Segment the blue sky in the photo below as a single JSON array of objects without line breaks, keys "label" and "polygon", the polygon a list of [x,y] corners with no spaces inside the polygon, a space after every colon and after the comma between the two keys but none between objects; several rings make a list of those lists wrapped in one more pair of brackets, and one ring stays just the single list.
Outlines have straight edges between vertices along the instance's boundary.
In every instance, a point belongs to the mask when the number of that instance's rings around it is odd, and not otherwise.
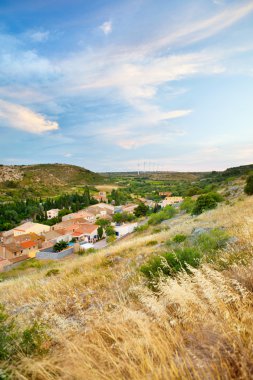
[{"label": "blue sky", "polygon": [[27,164],[57,162],[76,164],[97,171],[122,171],[142,169],[145,161],[147,169],[191,171],[222,170],[230,166],[253,163],[253,1],[245,0],[116,0],[0,0],[0,162],[4,164]]}]

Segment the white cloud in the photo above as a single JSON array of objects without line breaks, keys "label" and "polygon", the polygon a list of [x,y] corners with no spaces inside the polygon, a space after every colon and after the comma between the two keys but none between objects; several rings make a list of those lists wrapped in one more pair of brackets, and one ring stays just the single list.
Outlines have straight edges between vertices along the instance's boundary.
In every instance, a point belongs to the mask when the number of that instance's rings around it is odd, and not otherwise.
[{"label": "white cloud", "polygon": [[57,122],[51,121],[47,119],[43,115],[36,113],[28,108],[23,106],[7,102],[3,100],[0,100],[0,120],[3,125],[9,127],[25,131],[30,133],[41,134],[45,132],[56,130],[60,127]]},{"label": "white cloud", "polygon": [[99,27],[102,32],[106,35],[110,34],[112,31],[112,23],[111,21],[107,21],[105,22]]},{"label": "white cloud", "polygon": [[41,32],[43,31],[35,31],[37,32],[33,32],[30,34],[30,38],[35,42],[44,42],[48,40],[49,36],[49,32],[47,31]]}]

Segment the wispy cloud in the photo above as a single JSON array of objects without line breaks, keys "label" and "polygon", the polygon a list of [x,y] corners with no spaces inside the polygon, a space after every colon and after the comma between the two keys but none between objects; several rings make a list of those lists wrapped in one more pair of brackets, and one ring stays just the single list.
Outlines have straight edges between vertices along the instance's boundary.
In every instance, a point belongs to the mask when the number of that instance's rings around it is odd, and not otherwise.
[{"label": "wispy cloud", "polygon": [[29,34],[29,35],[32,41],[37,42],[44,42],[48,40],[49,36],[49,31],[35,31],[30,33]]},{"label": "wispy cloud", "polygon": [[107,21],[105,22],[99,27],[102,32],[106,35],[110,34],[112,31],[112,23],[111,21]]},{"label": "wispy cloud", "polygon": [[20,105],[10,103],[0,99],[0,120],[2,125],[4,126],[13,128],[36,134],[41,134],[45,132],[56,130],[60,127],[57,122],[48,120],[45,116],[34,112],[28,108],[24,107]]}]

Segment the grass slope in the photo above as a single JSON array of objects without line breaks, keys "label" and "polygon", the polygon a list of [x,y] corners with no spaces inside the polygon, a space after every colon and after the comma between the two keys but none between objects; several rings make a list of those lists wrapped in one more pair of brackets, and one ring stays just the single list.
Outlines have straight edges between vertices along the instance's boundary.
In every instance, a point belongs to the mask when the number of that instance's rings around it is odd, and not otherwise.
[{"label": "grass slope", "polygon": [[[15,316],[17,323],[25,329],[33,320],[45,324],[49,337],[45,344],[48,352],[41,356],[28,357],[24,352],[8,367],[14,379],[66,380],[97,379],[107,380],[180,379],[252,379],[253,309],[252,297],[253,287],[253,276],[252,248],[253,232],[252,217],[253,197],[244,197],[228,205],[223,205],[196,218],[186,215],[171,220],[168,226],[150,226],[148,231],[133,235],[94,254],[56,263],[59,273],[54,276],[47,276],[48,268],[42,268],[27,275],[3,281],[0,285],[0,298],[5,305],[6,311]],[[179,234],[189,235],[194,227],[225,228],[229,234],[238,238],[236,245],[229,246],[219,253],[219,263],[205,263],[190,276],[183,272],[178,277],[161,280],[155,293],[148,288],[138,269],[151,255],[160,253],[165,242]]]},{"label": "grass slope", "polygon": [[31,196],[43,196],[56,195],[62,192],[72,190],[73,187],[94,184],[104,183],[105,179],[100,175],[86,169],[77,166],[64,164],[38,164],[40,165],[18,166],[0,166],[0,194],[2,197],[9,198],[19,195],[26,197]]}]

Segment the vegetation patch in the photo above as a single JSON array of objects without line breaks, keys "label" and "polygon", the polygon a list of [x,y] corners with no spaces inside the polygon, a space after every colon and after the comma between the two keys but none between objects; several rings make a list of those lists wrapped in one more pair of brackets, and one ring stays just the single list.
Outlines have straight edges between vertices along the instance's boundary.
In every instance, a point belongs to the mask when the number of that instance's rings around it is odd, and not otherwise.
[{"label": "vegetation patch", "polygon": [[60,273],[60,270],[56,268],[52,269],[51,268],[48,272],[47,270],[46,276],[49,277],[57,275]]},{"label": "vegetation patch", "polygon": [[168,276],[172,276],[176,275],[180,271],[186,271],[187,273],[191,273],[191,267],[196,268],[200,265],[201,258],[202,256],[199,250],[195,248],[186,248],[182,249],[178,249],[173,252],[164,253],[160,255],[153,256],[147,263],[140,268],[141,272],[150,280],[154,280],[162,275]]},{"label": "vegetation patch", "polygon": [[154,240],[149,241],[146,245],[147,246],[154,246],[158,244],[158,241]]},{"label": "vegetation patch", "polygon": [[166,206],[163,210],[151,215],[148,221],[148,224],[153,225],[157,225],[161,223],[162,221],[170,219],[176,214],[176,209],[170,206]]},{"label": "vegetation patch", "polygon": [[2,305],[0,305],[0,362],[4,360],[6,361],[13,362],[14,366],[17,362],[19,357],[22,353],[28,356],[32,355],[41,354],[46,352],[44,343],[47,338],[44,327],[40,323],[36,322],[30,325],[30,326],[23,330],[17,327],[13,318],[8,315]]},{"label": "vegetation patch", "polygon": [[172,240],[174,241],[172,242],[180,243],[184,242],[187,238],[187,236],[183,234],[178,234],[174,236]]}]

